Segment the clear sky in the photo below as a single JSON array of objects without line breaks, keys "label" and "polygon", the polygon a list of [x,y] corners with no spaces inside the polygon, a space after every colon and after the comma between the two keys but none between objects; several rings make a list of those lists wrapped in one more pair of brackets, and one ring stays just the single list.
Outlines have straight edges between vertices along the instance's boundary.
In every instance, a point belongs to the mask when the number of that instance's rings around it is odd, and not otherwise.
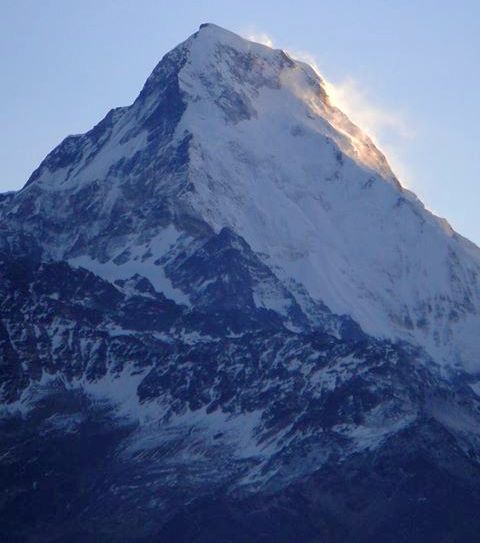
[{"label": "clear sky", "polygon": [[332,83],[338,102],[352,118],[376,139],[404,184],[416,192],[432,211],[447,218],[456,230],[480,245],[480,223],[478,211],[480,196],[480,156],[478,131],[480,126],[480,2],[475,0],[358,0],[234,1],[140,0],[0,0],[0,60],[1,66],[0,105],[0,191],[18,189],[46,154],[67,135],[86,131],[102,118],[110,108],[132,103],[146,78],[163,54],[194,32],[202,22],[213,22],[243,35],[273,41],[274,46],[315,61],[323,75]]}]

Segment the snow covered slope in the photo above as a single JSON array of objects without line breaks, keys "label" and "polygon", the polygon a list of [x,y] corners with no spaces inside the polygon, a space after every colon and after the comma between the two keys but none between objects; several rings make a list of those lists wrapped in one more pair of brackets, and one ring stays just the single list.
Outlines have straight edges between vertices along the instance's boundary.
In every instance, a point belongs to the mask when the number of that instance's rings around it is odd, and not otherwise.
[{"label": "snow covered slope", "polygon": [[[150,76],[138,99],[130,107],[113,110],[88,134],[69,137],[47,157],[24,189],[3,204],[3,218],[37,235],[41,226],[42,243],[54,258],[66,258],[101,273],[116,277],[147,269],[150,261],[159,289],[183,302],[189,294],[174,289],[157,262],[179,236],[196,238],[199,226],[218,232],[225,226],[239,234],[277,275],[308,314],[304,296],[327,305],[333,313],[350,315],[366,332],[376,336],[410,341],[426,348],[440,362],[479,371],[480,250],[454,232],[445,221],[429,213],[413,194],[401,187],[383,156],[368,137],[330,103],[323,80],[310,66],[289,57],[286,53],[244,39],[209,23],[163,58]],[[281,307],[281,300],[270,299],[264,303]]]}]

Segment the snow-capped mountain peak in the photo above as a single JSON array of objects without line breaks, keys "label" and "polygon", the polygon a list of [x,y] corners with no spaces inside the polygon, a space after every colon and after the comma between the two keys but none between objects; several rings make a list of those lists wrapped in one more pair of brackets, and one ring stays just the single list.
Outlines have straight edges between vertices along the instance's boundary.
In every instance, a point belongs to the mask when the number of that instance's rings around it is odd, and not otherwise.
[{"label": "snow-capped mountain peak", "polygon": [[194,541],[391,541],[477,540],[480,467],[480,338],[480,250],[424,208],[415,195],[403,188],[372,141],[331,103],[323,79],[309,65],[208,23],[165,56],[155,68],[132,106],[113,109],[88,133],[67,137],[41,164],[21,191],[0,197],[0,520],[3,536],[12,541]]},{"label": "snow-capped mountain peak", "polygon": [[[423,346],[440,361],[476,369],[480,346],[474,331],[479,324],[479,252],[428,211],[410,191],[402,189],[382,154],[367,136],[330,102],[322,78],[309,66],[282,52],[244,39],[215,25],[207,24],[164,57],[151,74],[137,100],[129,107],[112,110],[101,123],[85,135],[69,137],[47,157],[23,190],[3,206],[9,220],[19,219],[24,229],[38,230],[38,222],[46,226],[44,245],[55,258],[64,257],[115,277],[131,272],[140,273],[141,257],[149,253],[154,270],[161,271],[159,260],[179,236],[188,245],[203,231],[219,232],[225,227],[237,232],[274,272],[308,314],[304,294],[312,301],[324,304],[334,313],[350,315],[368,334],[409,341]],[[173,296],[175,290],[162,271],[156,286]]]}]

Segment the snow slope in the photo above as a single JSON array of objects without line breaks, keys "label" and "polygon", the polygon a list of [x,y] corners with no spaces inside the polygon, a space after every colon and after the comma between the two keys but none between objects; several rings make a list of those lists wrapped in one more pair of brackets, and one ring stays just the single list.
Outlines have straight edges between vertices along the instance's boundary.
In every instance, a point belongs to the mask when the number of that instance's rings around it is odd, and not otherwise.
[{"label": "snow slope", "polygon": [[[310,66],[288,60],[283,52],[247,42],[210,24],[191,45],[190,60],[180,74],[180,84],[189,104],[178,129],[192,133],[191,176],[198,190],[193,203],[216,229],[228,224],[243,236],[255,250],[268,256],[268,262],[277,268],[282,277],[300,282],[314,298],[322,300],[335,313],[351,315],[369,334],[392,338],[399,337],[427,346],[429,351],[451,363],[461,359],[470,369],[477,369],[480,344],[475,337],[478,325],[480,251],[452,231],[447,222],[429,213],[414,195],[399,185],[380,151],[328,101],[324,83]],[[232,102],[243,102],[244,118],[232,121],[228,111]],[[223,106],[224,90],[228,89],[230,104]],[[244,60],[244,66],[238,64],[239,53]]]}]

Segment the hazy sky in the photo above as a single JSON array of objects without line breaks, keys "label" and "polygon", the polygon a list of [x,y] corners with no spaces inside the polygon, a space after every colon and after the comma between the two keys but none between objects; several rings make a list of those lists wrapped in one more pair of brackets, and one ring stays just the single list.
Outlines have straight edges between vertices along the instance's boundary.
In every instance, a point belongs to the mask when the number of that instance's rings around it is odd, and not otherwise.
[{"label": "hazy sky", "polygon": [[480,172],[479,128],[480,124],[480,2],[476,0],[369,0],[224,1],[82,0],[0,0],[0,60],[1,66],[0,105],[0,190],[19,189],[45,155],[68,134],[86,131],[102,118],[110,108],[132,103],[148,75],[163,54],[194,32],[202,22],[213,22],[243,35],[272,40],[275,46],[316,62],[322,73],[333,84],[338,101],[352,118],[372,135],[386,153],[402,182],[417,193],[432,211],[447,218],[458,231],[480,244],[480,221],[478,217]]}]

